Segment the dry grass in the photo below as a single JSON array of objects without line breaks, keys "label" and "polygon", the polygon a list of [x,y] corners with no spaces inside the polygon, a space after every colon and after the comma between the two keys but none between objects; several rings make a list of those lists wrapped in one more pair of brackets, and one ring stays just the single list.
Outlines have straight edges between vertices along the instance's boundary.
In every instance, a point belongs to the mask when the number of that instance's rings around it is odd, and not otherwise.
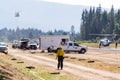
[{"label": "dry grass", "polygon": [[[78,55],[76,57],[72,56],[73,57],[69,56],[72,54],[66,54],[68,55],[64,57],[67,57],[64,59],[65,61],[80,65],[82,65],[88,67],[99,69],[108,71],[116,73],[120,73],[120,68],[117,67],[119,67],[119,63],[117,64],[111,64],[107,63],[107,60],[106,62],[99,60],[101,59],[96,59],[92,58],[94,59],[91,58],[87,58],[87,55],[85,59],[84,57],[82,58],[78,56],[80,54],[76,53],[75,54],[73,53],[72,55]],[[55,59],[55,55],[56,57],[55,53],[48,53],[50,54],[46,53],[37,53],[37,55],[40,55]],[[95,54],[102,54],[99,52],[97,53]],[[89,50],[88,55],[90,52]],[[94,53],[93,50],[92,52]],[[83,55],[85,55],[84,53]],[[108,56],[109,58],[109,55]],[[116,56],[117,58],[117,55]]]},{"label": "dry grass", "polygon": [[[10,78],[9,79],[5,78],[5,80],[33,80],[31,79],[36,80],[78,80],[78,78],[74,76],[70,77],[71,75],[72,74],[68,74],[61,71],[56,70],[58,69],[53,68],[53,69],[47,66],[39,65],[41,64],[36,64],[36,63],[25,60],[20,60],[19,58],[13,59],[13,57],[9,55],[2,55],[2,57],[0,57],[0,64],[1,62],[0,66],[2,66],[3,63],[4,65],[5,71],[4,70],[2,67],[2,71],[5,72],[7,73],[5,74],[1,74],[4,75],[6,77]],[[36,68],[34,69],[27,69],[26,66],[33,66]],[[50,74],[54,72],[60,72],[60,74]],[[9,75],[12,75],[8,77],[7,74],[9,69],[10,71],[9,70]],[[1,78],[0,80],[2,80]]]}]

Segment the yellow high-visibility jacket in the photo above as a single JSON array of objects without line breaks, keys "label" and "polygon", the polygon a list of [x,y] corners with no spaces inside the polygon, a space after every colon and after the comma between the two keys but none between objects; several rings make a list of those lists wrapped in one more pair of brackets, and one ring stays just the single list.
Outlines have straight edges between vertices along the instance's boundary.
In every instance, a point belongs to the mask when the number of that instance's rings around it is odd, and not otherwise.
[{"label": "yellow high-visibility jacket", "polygon": [[64,56],[64,51],[61,49],[57,51],[56,57],[60,56]]}]

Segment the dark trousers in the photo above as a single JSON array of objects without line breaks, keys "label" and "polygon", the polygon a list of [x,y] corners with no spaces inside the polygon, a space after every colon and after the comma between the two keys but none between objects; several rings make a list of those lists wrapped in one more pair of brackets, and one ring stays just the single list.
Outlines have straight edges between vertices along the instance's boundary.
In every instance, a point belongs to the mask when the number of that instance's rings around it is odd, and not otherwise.
[{"label": "dark trousers", "polygon": [[63,58],[64,60],[63,56],[58,56],[58,64],[57,66],[58,70],[60,66],[62,70],[63,68]]}]

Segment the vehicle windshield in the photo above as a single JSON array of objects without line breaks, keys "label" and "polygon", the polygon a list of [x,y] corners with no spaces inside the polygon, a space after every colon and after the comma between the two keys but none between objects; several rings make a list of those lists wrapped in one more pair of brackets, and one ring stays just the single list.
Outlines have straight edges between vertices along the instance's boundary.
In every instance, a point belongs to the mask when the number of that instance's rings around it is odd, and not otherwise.
[{"label": "vehicle windshield", "polygon": [[0,46],[8,46],[4,43],[0,43]]},{"label": "vehicle windshield", "polygon": [[76,43],[74,43],[74,46],[80,46]]}]

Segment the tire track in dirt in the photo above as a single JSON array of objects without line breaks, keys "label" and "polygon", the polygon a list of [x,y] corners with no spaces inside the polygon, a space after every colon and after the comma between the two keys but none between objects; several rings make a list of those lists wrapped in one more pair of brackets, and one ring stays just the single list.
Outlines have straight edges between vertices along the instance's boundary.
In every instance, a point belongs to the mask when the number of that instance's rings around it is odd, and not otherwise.
[{"label": "tire track in dirt", "polygon": [[[64,65],[68,66],[66,67],[71,66],[69,67],[74,68],[86,71],[86,72],[90,72],[96,74],[97,74],[108,77],[114,76],[114,78],[116,78],[120,79],[120,74],[112,73],[110,72],[97,69],[95,69],[83,66],[77,65],[72,63],[66,62],[64,62]],[[55,61],[57,60],[52,59],[42,56],[38,56],[34,55],[35,58],[37,58],[49,61],[50,62],[57,62]],[[27,53],[27,55],[28,55],[28,54]],[[56,64],[57,64],[58,63],[56,63]],[[102,80],[103,80],[103,79],[102,78]]]},{"label": "tire track in dirt", "polygon": [[[92,79],[98,80],[102,80],[100,79],[104,80],[108,80],[110,79],[106,79],[102,77],[93,75],[93,74],[83,71],[77,69],[67,68],[69,67],[64,67],[64,71],[65,71],[79,77],[82,77],[88,80],[94,80]],[[49,60],[47,63],[46,61],[34,58],[33,59],[33,55],[32,57],[30,56],[23,55],[19,54],[11,54],[17,57],[23,58],[23,59],[27,60],[41,64],[48,66],[53,67],[55,68],[57,63],[53,63],[52,61],[50,64]]]},{"label": "tire track in dirt", "polygon": [[[90,68],[83,66],[78,65],[66,62],[64,62],[65,68],[64,66],[64,71],[68,72],[74,75],[85,78],[88,80],[88,79],[91,80],[95,79],[96,80],[111,80],[115,79],[116,80],[120,80],[120,74],[113,73],[101,70]],[[23,56],[23,53],[18,53],[16,54],[15,52],[11,52],[12,55],[18,57],[20,57],[27,60],[35,62],[41,64],[52,67],[56,67],[57,61],[58,60],[51,59],[46,57],[33,55],[34,54],[24,54]],[[68,67],[69,66],[71,67]]]},{"label": "tire track in dirt", "polygon": [[75,57],[79,59],[79,58],[84,59],[92,59],[104,62],[105,63],[114,64],[118,64],[119,61],[120,63],[120,56],[119,55],[115,55],[118,57],[114,58],[105,56],[95,55],[83,55],[79,54],[78,57],[76,53],[76,55],[72,54],[68,55],[68,54],[65,56],[74,57]]}]

